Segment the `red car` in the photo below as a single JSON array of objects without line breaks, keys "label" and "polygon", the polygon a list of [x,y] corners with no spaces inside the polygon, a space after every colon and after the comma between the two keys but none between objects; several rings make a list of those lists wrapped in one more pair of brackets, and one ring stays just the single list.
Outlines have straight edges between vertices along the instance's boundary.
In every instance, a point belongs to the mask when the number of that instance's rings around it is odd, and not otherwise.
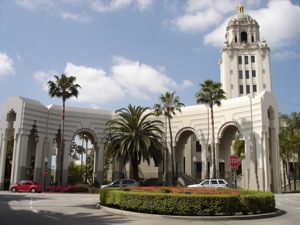
[{"label": "red car", "polygon": [[9,189],[10,191],[15,192],[26,192],[37,193],[35,192],[41,193],[43,189],[39,184],[31,180],[23,180],[16,184],[11,185]]}]

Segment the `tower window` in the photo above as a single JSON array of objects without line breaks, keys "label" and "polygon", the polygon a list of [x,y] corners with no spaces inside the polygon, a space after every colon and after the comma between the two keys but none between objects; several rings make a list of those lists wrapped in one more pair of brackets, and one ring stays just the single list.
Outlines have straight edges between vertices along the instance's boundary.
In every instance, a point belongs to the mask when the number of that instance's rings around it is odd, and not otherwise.
[{"label": "tower window", "polygon": [[254,41],[254,36],[251,37],[252,41],[253,43]]},{"label": "tower window", "polygon": [[250,85],[246,85],[246,93],[249,94],[250,94]]},{"label": "tower window", "polygon": [[255,56],[251,56],[251,63],[255,63]]},{"label": "tower window", "polygon": [[246,79],[249,79],[249,70],[246,70]]},{"label": "tower window", "polygon": [[256,70],[252,70],[252,77],[256,77]]},{"label": "tower window", "polygon": [[245,64],[248,64],[248,56],[245,56]]},{"label": "tower window", "polygon": [[235,36],[235,43],[237,43],[237,36]]},{"label": "tower window", "polygon": [[255,85],[253,85],[253,92],[257,92],[257,86]]},{"label": "tower window", "polygon": [[243,79],[243,71],[241,70],[239,70],[239,79]]},{"label": "tower window", "polygon": [[241,41],[242,43],[245,42],[247,43],[247,33],[245,32],[241,32]]},{"label": "tower window", "polygon": [[240,91],[240,95],[241,94],[245,93],[243,91],[243,85],[241,85],[239,87]]},{"label": "tower window", "polygon": [[238,56],[238,64],[242,64],[242,56]]}]

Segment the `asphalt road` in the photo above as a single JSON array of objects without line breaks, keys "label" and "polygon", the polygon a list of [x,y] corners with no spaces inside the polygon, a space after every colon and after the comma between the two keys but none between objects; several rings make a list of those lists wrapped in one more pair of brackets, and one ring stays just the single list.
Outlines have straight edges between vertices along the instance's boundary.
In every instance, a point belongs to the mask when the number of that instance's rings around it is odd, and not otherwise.
[{"label": "asphalt road", "polygon": [[42,225],[46,224],[57,225],[63,224],[78,225],[106,225],[110,224],[139,225],[177,225],[187,224],[191,225],[195,224],[216,225],[214,224],[233,225],[253,224],[258,225],[296,225],[300,224],[300,194],[286,194],[276,195],[276,207],[286,212],[283,215],[275,217],[269,218],[245,220],[204,220],[198,217],[175,218],[162,216],[137,214],[119,214],[105,210],[104,208],[99,209],[95,208],[99,198],[98,194],[72,194],[50,193],[12,193],[5,191],[0,191],[0,225]]}]

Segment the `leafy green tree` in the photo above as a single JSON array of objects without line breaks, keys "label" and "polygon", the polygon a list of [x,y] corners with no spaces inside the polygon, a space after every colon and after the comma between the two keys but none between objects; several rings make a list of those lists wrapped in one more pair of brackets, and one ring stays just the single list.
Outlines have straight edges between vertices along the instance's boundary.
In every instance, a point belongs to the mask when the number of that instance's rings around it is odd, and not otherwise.
[{"label": "leafy green tree", "polygon": [[151,157],[156,164],[160,162],[162,157],[162,150],[164,146],[163,141],[164,141],[163,136],[164,134],[162,130],[163,122],[150,118],[156,114],[147,108],[129,105],[128,108],[122,108],[116,111],[117,117],[111,120],[106,123],[107,127],[105,131],[108,140],[105,144],[105,156],[112,158],[114,157],[124,164],[130,162],[132,167],[132,172],[133,178],[137,180],[139,179],[138,170],[138,166],[142,161],[146,161],[149,166]]},{"label": "leafy green tree", "polygon": [[215,82],[209,79],[199,84],[201,88],[199,92],[197,92],[195,96],[197,104],[208,104],[210,108],[211,119],[212,131],[212,143],[213,163],[213,171],[212,178],[216,178],[216,156],[215,143],[214,122],[214,105],[221,106],[221,100],[226,99],[225,93],[220,82]]},{"label": "leafy green tree", "polygon": [[[290,119],[291,117],[290,125],[291,123],[291,128],[294,132],[294,138],[295,144],[294,149],[294,153],[295,155],[298,149],[298,178],[300,181],[300,112],[293,112],[292,111]],[[295,182],[296,180],[296,175],[294,178]],[[296,169],[295,167],[295,171],[296,173]],[[295,173],[294,173],[295,175],[297,174]],[[294,185],[296,185],[295,183]]]},{"label": "leafy green tree", "polygon": [[166,92],[165,95],[161,94],[159,98],[160,102],[159,104],[155,104],[153,107],[154,110],[156,115],[159,116],[162,114],[167,118],[169,130],[170,139],[171,157],[172,177],[172,181],[173,187],[175,184],[175,178],[174,159],[174,154],[173,139],[171,123],[171,120],[176,113],[176,111],[177,111],[181,112],[181,108],[182,106],[183,108],[184,104],[180,102],[180,100],[179,96],[174,96],[175,92],[169,93],[171,92]]},{"label": "leafy green tree", "polygon": [[[241,159],[241,161],[245,159],[245,141],[239,138],[239,136],[237,136],[235,141],[233,145],[234,153],[236,155]],[[237,174],[238,175],[242,173],[242,168],[240,165],[236,172]]]},{"label": "leafy green tree", "polygon": [[51,98],[52,97],[57,97],[62,99],[62,123],[61,142],[60,153],[58,158],[60,158],[60,168],[58,168],[59,180],[59,181],[62,186],[63,178],[63,166],[64,144],[64,137],[65,115],[65,106],[66,100],[72,97],[76,97],[77,98],[79,93],[78,89],[81,88],[79,84],[74,84],[75,80],[76,82],[76,77],[71,76],[69,77],[62,73],[61,77],[54,75],[54,81],[50,80],[48,82],[48,92]]},{"label": "leafy green tree", "polygon": [[77,164],[73,161],[71,161],[68,166],[68,174],[71,176],[76,177],[78,178],[80,174],[80,165],[75,165]]},{"label": "leafy green tree", "polygon": [[91,150],[89,154],[86,155],[87,159],[86,160],[86,165],[87,171],[86,169],[87,175],[87,180],[89,184],[92,184],[93,183],[93,179],[94,165],[94,151],[93,149],[89,149]]},{"label": "leafy green tree", "polygon": [[[284,167],[285,167],[284,172],[285,170],[284,177],[284,184],[286,184],[285,178],[287,175],[289,186],[290,191],[291,189],[291,175],[289,169],[288,171],[288,166],[291,159],[293,160],[294,174],[294,188],[296,191],[296,169],[295,156],[298,148],[298,159],[299,161],[300,149],[300,117],[300,113],[292,112],[290,116],[285,114],[280,115],[280,121],[279,140],[280,156],[283,161]],[[298,173],[300,173],[300,168],[298,168]]]}]

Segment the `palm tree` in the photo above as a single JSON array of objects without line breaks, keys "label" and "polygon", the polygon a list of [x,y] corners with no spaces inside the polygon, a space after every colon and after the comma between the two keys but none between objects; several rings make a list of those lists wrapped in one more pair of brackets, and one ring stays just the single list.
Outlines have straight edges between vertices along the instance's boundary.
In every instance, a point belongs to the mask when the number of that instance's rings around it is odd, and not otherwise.
[{"label": "palm tree", "polygon": [[77,98],[79,93],[78,88],[81,88],[80,85],[73,83],[76,81],[76,77],[71,76],[69,77],[62,73],[61,78],[54,74],[54,81],[50,80],[49,82],[48,80],[48,91],[50,96],[53,97],[57,97],[62,99],[62,124],[61,141],[60,162],[60,167],[58,172],[59,176],[59,181],[62,186],[63,176],[63,166],[64,144],[64,138],[65,108],[65,104],[66,100],[72,97],[76,97]]},{"label": "palm tree", "polygon": [[175,184],[174,161],[174,157],[173,140],[171,124],[172,115],[176,115],[176,111],[182,112],[181,111],[181,107],[185,106],[184,105],[184,104],[180,102],[180,100],[179,96],[174,96],[175,92],[169,93],[171,92],[166,92],[165,95],[161,94],[159,98],[160,102],[160,104],[155,104],[153,107],[157,116],[164,114],[167,119],[168,123],[170,139],[171,157],[172,177],[172,181],[173,187]]},{"label": "palm tree", "polygon": [[213,163],[213,171],[212,178],[216,178],[216,160],[215,143],[214,122],[214,113],[213,109],[214,105],[221,106],[221,100],[226,99],[225,93],[223,89],[221,88],[222,84],[219,82],[214,82],[213,80],[207,79],[209,80],[204,81],[204,83],[200,84],[201,90],[195,94],[197,104],[200,103],[204,104],[208,104],[210,108],[211,117],[212,133],[212,143]]},{"label": "palm tree", "polygon": [[129,104],[128,108],[122,108],[116,111],[117,118],[109,121],[105,124],[108,126],[105,130],[106,135],[105,139],[107,140],[105,144],[105,157],[111,158],[115,158],[125,164],[130,161],[132,168],[132,177],[137,180],[139,179],[138,170],[138,165],[142,162],[146,161],[149,166],[151,157],[157,165],[160,162],[162,157],[162,150],[164,146],[164,134],[162,130],[163,122],[149,118],[156,115],[150,111],[148,107],[145,108],[140,106],[136,107]]}]

